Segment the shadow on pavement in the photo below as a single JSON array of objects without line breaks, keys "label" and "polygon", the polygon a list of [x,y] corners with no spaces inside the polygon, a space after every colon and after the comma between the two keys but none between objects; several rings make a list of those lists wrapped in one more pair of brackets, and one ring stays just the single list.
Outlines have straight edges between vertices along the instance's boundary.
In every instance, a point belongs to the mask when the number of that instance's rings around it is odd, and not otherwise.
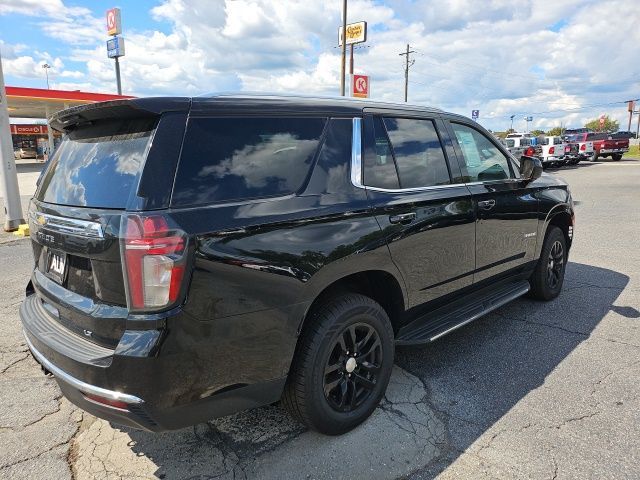
[{"label": "shadow on pavement", "polygon": [[[558,299],[548,303],[522,298],[432,344],[418,347],[404,347],[397,350],[397,364],[412,375],[396,368],[394,380],[405,386],[417,377],[421,384],[406,401],[417,407],[418,417],[401,412],[394,421],[400,433],[387,429],[382,422],[401,406],[388,398],[369,421],[346,436],[327,437],[306,431],[276,405],[244,412],[176,432],[155,434],[120,428],[131,439],[127,445],[135,455],[153,463],[152,473],[161,478],[233,478],[237,475],[241,478],[331,478],[331,470],[323,470],[322,465],[333,464],[353,447],[367,445],[369,449],[363,464],[353,464],[346,458],[340,461],[343,478],[391,478],[408,475],[417,478],[433,478],[442,472],[473,443],[526,396],[545,382],[546,377],[586,339],[611,309],[629,318],[638,318],[640,314],[633,306],[613,304],[630,280],[627,276],[610,270],[582,264],[569,263],[564,290]],[[412,460],[403,459],[402,452],[420,446]],[[376,464],[378,458],[387,458],[388,451],[392,453],[390,462]]]}]

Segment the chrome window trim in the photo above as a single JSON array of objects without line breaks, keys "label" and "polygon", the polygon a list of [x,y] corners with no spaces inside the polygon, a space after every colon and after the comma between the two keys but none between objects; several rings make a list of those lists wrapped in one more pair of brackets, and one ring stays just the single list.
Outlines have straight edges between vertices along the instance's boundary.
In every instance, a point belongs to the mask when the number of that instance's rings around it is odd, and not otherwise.
[{"label": "chrome window trim", "polygon": [[145,402],[136,396],[106,389],[84,382],[72,376],[61,369],[44,357],[44,355],[37,350],[29,339],[25,331],[23,332],[26,342],[32,354],[35,358],[43,367],[54,375],[58,379],[84,393],[97,395],[97,396],[130,404],[141,404]]},{"label": "chrome window trim", "polygon": [[365,188],[368,190],[376,191],[386,193],[416,193],[424,191],[438,190],[464,186],[467,184],[461,183],[456,183],[454,184],[438,185],[422,187],[407,188],[401,189],[388,189],[377,187],[364,186],[361,188]]},{"label": "chrome window trim", "polygon": [[94,238],[104,238],[104,234],[101,223],[58,216],[31,211],[30,214],[31,221],[39,225],[59,232],[68,234]]},{"label": "chrome window trim", "polygon": [[362,118],[358,117],[354,117],[352,120],[352,144],[351,167],[351,181],[354,186],[360,188],[364,188],[363,182],[362,159]]}]

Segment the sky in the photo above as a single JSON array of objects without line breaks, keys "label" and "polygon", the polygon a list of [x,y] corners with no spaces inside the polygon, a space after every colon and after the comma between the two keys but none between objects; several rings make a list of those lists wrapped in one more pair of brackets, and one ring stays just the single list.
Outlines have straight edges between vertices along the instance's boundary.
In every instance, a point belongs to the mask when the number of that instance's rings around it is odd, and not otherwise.
[{"label": "sky", "polygon": [[[518,131],[526,128],[525,116],[534,117],[528,128],[577,127],[605,113],[620,122],[621,129],[626,130],[628,119],[626,100],[640,98],[640,9],[637,0],[546,0],[349,0],[347,22],[368,21],[368,39],[355,50],[355,73],[371,75],[371,99],[400,103],[404,98],[404,57],[399,55],[410,43],[414,62],[409,71],[409,103],[432,106],[469,116],[474,108],[480,111],[479,123],[499,132],[513,125]],[[106,9],[120,7],[127,55],[121,59],[123,93],[138,96],[193,95],[215,92],[244,91],[339,95],[340,50],[337,46],[337,31],[341,21],[342,0],[259,0],[0,0],[0,46],[6,85],[47,88],[43,63],[49,63],[50,88],[116,93],[114,63],[106,55]]]}]

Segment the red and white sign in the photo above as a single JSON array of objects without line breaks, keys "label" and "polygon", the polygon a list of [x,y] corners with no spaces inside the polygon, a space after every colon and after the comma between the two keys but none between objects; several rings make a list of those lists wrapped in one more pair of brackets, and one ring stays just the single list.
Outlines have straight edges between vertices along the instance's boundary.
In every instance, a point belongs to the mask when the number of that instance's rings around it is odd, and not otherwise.
[{"label": "red and white sign", "polygon": [[108,35],[117,35],[122,33],[121,22],[121,16],[119,8],[112,8],[106,12],[107,30]]},{"label": "red and white sign", "polygon": [[369,76],[365,75],[359,75],[353,74],[351,80],[351,96],[359,98],[369,98],[370,92],[370,80]]},{"label": "red and white sign", "polygon": [[12,124],[10,127],[11,134],[16,135],[45,135],[48,133],[48,129],[46,125],[23,125]]}]

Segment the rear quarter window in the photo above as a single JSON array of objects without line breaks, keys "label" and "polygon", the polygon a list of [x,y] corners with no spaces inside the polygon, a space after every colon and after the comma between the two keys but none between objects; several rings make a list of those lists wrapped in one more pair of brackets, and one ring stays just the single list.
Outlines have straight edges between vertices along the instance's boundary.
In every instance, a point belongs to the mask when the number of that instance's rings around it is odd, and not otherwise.
[{"label": "rear quarter window", "polygon": [[300,189],[309,173],[327,118],[286,118],[280,117],[262,118],[194,118],[189,121],[173,192],[172,206],[186,206],[289,194]]}]

